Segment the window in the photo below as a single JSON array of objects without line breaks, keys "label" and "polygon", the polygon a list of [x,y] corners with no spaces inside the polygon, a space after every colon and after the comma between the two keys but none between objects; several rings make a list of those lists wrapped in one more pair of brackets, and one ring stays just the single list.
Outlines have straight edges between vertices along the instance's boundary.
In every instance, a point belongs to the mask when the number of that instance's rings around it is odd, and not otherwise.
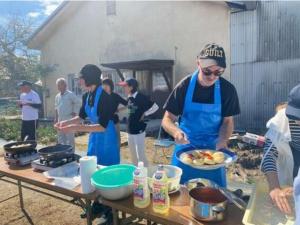
[{"label": "window", "polygon": [[116,1],[114,0],[108,0],[110,1],[106,1],[106,12],[107,16],[114,15],[116,15]]},{"label": "window", "polygon": [[81,88],[80,87],[78,78],[75,78],[75,74],[68,74],[68,86],[70,90],[78,96],[82,96],[83,93]]},{"label": "window", "polygon": [[162,73],[160,72],[153,72],[152,79],[152,85],[153,89],[152,91],[156,90],[154,89],[159,89],[163,90],[164,89],[168,89],[167,83],[166,82],[164,78]]}]

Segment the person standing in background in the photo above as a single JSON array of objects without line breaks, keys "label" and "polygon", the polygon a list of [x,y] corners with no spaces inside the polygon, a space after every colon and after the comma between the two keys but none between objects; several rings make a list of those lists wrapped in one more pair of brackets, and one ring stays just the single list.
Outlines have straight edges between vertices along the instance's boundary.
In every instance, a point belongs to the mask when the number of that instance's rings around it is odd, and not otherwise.
[{"label": "person standing in background", "polygon": [[127,123],[128,140],[129,150],[130,148],[132,162],[136,165],[138,164],[138,161],[143,161],[145,166],[148,166],[148,161],[145,152],[145,132],[147,124],[144,121],[144,116],[148,116],[154,113],[159,109],[158,105],[150,100],[144,95],[138,92],[138,83],[136,79],[132,78],[127,78],[124,82],[120,82],[119,85],[124,87],[125,92],[128,96],[128,106],[127,104],[128,112],[128,125]]},{"label": "person standing in background", "polygon": [[36,131],[38,119],[38,111],[42,104],[39,96],[36,92],[32,90],[32,83],[28,81],[21,81],[21,82],[17,84],[20,89],[21,94],[20,95],[20,99],[17,103],[22,109],[22,116],[21,135],[21,139],[24,140],[26,136],[27,141],[28,140],[36,140]]},{"label": "person standing in background", "polygon": [[[55,99],[55,118],[54,123],[60,122],[66,120],[68,120],[78,115],[79,110],[81,106],[81,100],[72,92],[67,89],[67,83],[65,79],[63,78],[59,78],[56,82],[57,87],[59,92],[56,96]],[[75,151],[75,139],[74,132],[70,132],[66,133],[59,131],[58,132],[58,143],[61,144],[70,145],[73,147],[73,151]]]},{"label": "person standing in background", "polygon": [[[121,142],[120,137],[120,130],[119,117],[117,113],[118,113],[119,109],[119,105],[127,106],[127,100],[123,99],[120,95],[114,92],[114,84],[112,80],[108,78],[107,78],[102,81],[102,86],[105,92],[109,94],[111,96],[112,100],[112,107],[114,112],[113,121],[115,125],[118,137],[119,147]],[[125,107],[123,108],[127,109]]]}]

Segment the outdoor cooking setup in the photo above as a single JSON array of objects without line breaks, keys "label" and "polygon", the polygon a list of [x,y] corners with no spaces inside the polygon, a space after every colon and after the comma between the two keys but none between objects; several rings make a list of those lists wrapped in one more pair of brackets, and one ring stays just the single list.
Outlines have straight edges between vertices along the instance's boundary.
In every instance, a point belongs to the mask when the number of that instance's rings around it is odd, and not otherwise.
[{"label": "outdoor cooking setup", "polygon": [[25,166],[31,164],[31,162],[39,158],[39,154],[38,154],[36,149],[37,143],[34,141],[21,141],[17,142],[12,142],[5,145],[4,146],[4,158],[10,165],[17,166]]},{"label": "outdoor cooking setup", "polygon": [[69,145],[64,145],[58,144],[56,145],[42,148],[38,151],[39,157],[38,159],[34,160],[31,164],[32,168],[37,169],[35,170],[47,171],[51,169],[56,168],[75,161],[79,162],[79,160],[80,156],[74,153],[73,148],[73,147]]},{"label": "outdoor cooking setup", "polygon": [[[178,167],[170,165],[163,165],[169,180],[169,194],[171,201],[171,209],[173,204],[176,210],[177,200],[181,205],[183,201],[186,206],[175,213],[171,212],[166,215],[161,215],[153,213],[150,206],[144,209],[138,209],[133,206],[133,176],[134,166],[125,164],[103,167],[95,165],[96,159],[91,160],[94,164],[91,168],[91,163],[86,161],[89,157],[81,157],[73,152],[73,148],[68,145],[55,145],[42,148],[38,150],[36,148],[36,142],[30,141],[16,142],[5,145],[5,154],[4,158],[9,167],[6,168],[7,175],[11,165],[26,169],[31,174],[26,177],[33,177],[37,176],[49,185],[53,188],[60,190],[66,190],[68,196],[72,196],[76,193],[81,192],[80,197],[75,198],[73,203],[82,207],[90,214],[91,199],[82,196],[93,196],[94,200],[98,199],[104,204],[113,208],[114,221],[118,224],[123,220],[127,220],[132,221],[138,218],[144,218],[148,220],[164,224],[185,224],[178,216],[182,213],[194,224],[210,222],[224,222],[224,224],[230,224],[227,214],[231,215],[234,210],[238,218],[240,219],[247,204],[242,200],[243,194],[238,195],[218,186],[214,181],[200,178],[190,180],[183,185],[179,183],[183,171]],[[196,168],[209,170],[234,163],[236,159],[236,155],[228,150],[223,151],[224,159],[221,163],[217,163],[210,166],[206,164],[200,165],[191,164],[185,161],[185,164]],[[86,181],[80,180],[80,175],[84,173],[83,168],[80,164],[85,161],[86,166],[90,167],[88,172],[85,176],[90,176],[88,184],[93,186],[90,193],[85,191],[82,185],[86,185]],[[151,194],[151,181],[153,173],[157,170],[157,166],[148,167],[148,173],[149,189]],[[20,187],[29,188],[19,182],[16,184]],[[88,224],[91,224],[91,215],[88,215]],[[129,218],[123,215],[127,213],[133,215]],[[124,212],[120,220],[119,211]],[[195,154],[192,149],[187,154]],[[178,155],[179,160],[183,160],[183,156]],[[29,155],[35,155],[25,161]],[[0,172],[4,171],[2,164]],[[30,163],[32,168],[28,169]],[[23,182],[28,182],[28,178]],[[82,198],[86,201],[78,200]],[[212,151],[212,154],[218,151]],[[20,163],[16,163],[18,159]],[[41,173],[38,171],[46,171]],[[230,203],[234,203],[237,207]],[[66,177],[71,174],[71,177]]]},{"label": "outdoor cooking setup", "polygon": [[31,164],[32,168],[42,171],[47,171],[54,168],[64,165],[68,163],[76,161],[79,162],[80,156],[74,153],[72,146],[68,145],[63,145],[59,144],[42,148],[38,150],[36,149],[37,145],[37,141],[32,141],[26,140],[28,141],[24,141],[12,142],[4,145],[4,158],[9,165],[22,167]]}]

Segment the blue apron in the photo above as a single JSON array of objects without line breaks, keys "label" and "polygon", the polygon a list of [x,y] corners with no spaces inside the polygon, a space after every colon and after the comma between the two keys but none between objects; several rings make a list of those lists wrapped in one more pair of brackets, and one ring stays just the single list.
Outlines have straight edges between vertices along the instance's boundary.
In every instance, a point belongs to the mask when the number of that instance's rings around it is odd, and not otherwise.
[{"label": "blue apron", "polygon": [[[112,120],[110,120],[104,132],[90,132],[89,139],[87,155],[90,156],[97,156],[97,162],[98,164],[107,166],[121,163],[120,162],[120,152],[119,150],[117,136],[114,124]],[[102,93],[102,87],[99,86],[97,89],[94,104],[91,108],[88,103],[89,95],[88,95],[85,106],[85,111],[90,120],[92,124],[99,124],[99,118],[97,114],[97,110],[100,97]]]},{"label": "blue apron", "polygon": [[221,107],[221,100],[220,81],[216,80],[214,87],[214,104],[197,103],[192,101],[194,91],[198,78],[198,69],[192,76],[187,90],[182,117],[181,118],[179,127],[187,136],[191,144],[183,145],[176,145],[173,153],[172,164],[182,168],[183,172],[181,179],[182,184],[190,179],[199,178],[204,178],[212,180],[221,186],[226,187],[226,172],[224,167],[222,168],[211,170],[202,170],[193,168],[183,163],[178,160],[181,153],[194,149],[195,146],[200,149],[215,149],[220,127],[222,122]]}]

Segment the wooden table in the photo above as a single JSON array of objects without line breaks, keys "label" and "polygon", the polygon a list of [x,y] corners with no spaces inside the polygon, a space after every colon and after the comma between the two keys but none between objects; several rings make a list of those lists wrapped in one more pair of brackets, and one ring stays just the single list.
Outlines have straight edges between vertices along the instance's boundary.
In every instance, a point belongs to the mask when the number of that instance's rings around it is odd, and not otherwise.
[{"label": "wooden table", "polygon": [[[146,219],[148,224],[151,224],[152,222],[167,225],[202,225],[211,224],[213,223],[208,223],[200,222],[196,220],[191,216],[190,212],[189,199],[188,192],[186,188],[182,187],[178,193],[170,195],[171,202],[170,203],[171,206],[168,214],[164,215],[158,214],[153,212],[151,203],[146,209],[140,209],[133,206],[133,200],[132,196],[126,199],[117,201],[109,201],[102,198],[102,203],[109,206],[113,208],[114,221],[114,225],[123,224],[127,224],[128,220],[130,221],[130,218],[126,218],[125,216],[126,213],[135,216],[132,218],[141,218]],[[235,205],[229,204],[227,217],[224,221],[213,224],[224,225],[243,225],[242,220],[244,212],[237,208]],[[119,212],[123,212],[123,216],[125,218],[119,219]]]},{"label": "wooden table", "polygon": [[[50,180],[45,177],[41,172],[37,172],[33,170],[30,166],[24,167],[17,167],[9,166],[6,162],[3,157],[0,157],[0,180],[17,185],[19,194],[20,206],[24,214],[27,215],[24,206],[22,188],[26,188],[55,198],[82,207],[86,211],[87,217],[87,224],[90,225],[92,224],[91,211],[91,205],[92,201],[97,199],[99,193],[95,192],[90,194],[83,194],[80,185],[75,188],[76,189],[71,190],[56,186],[52,185]],[[22,183],[26,183],[42,189],[35,188]],[[6,178],[10,178],[17,181],[14,182]],[[57,195],[57,193],[63,196],[63,197]],[[53,194],[49,192],[50,190]]]},{"label": "wooden table", "polygon": [[[30,166],[26,167],[14,167],[10,166],[4,161],[3,157],[0,157],[0,180],[11,183],[16,184],[19,192],[20,206],[23,212],[27,215],[24,206],[23,199],[22,188],[26,188],[79,206],[86,210],[87,214],[87,224],[92,225],[91,210],[91,204],[93,200],[98,200],[105,205],[112,207],[115,225],[122,224],[126,224],[126,222],[130,222],[137,218],[146,219],[150,225],[152,222],[167,225],[204,225],[210,223],[201,223],[191,217],[189,210],[189,198],[187,190],[182,187],[178,193],[171,195],[171,207],[169,213],[165,215],[154,213],[152,209],[152,205],[145,209],[134,208],[132,196],[126,199],[117,201],[111,201],[102,199],[96,191],[90,194],[82,194],[81,185],[72,190],[67,189],[55,186],[51,184],[51,180],[49,180],[40,172],[34,171]],[[227,218],[223,221],[219,223],[215,223],[213,224],[226,225],[241,225],[242,223],[243,212],[233,205],[229,205]],[[42,189],[44,190],[41,190],[21,183],[26,183]],[[16,180],[16,183],[6,178],[6,177]],[[133,215],[126,219],[126,214]],[[119,212],[122,212],[122,218],[119,217]],[[54,195],[58,193],[65,197]],[[54,192],[55,194],[48,193],[50,191]]]}]

